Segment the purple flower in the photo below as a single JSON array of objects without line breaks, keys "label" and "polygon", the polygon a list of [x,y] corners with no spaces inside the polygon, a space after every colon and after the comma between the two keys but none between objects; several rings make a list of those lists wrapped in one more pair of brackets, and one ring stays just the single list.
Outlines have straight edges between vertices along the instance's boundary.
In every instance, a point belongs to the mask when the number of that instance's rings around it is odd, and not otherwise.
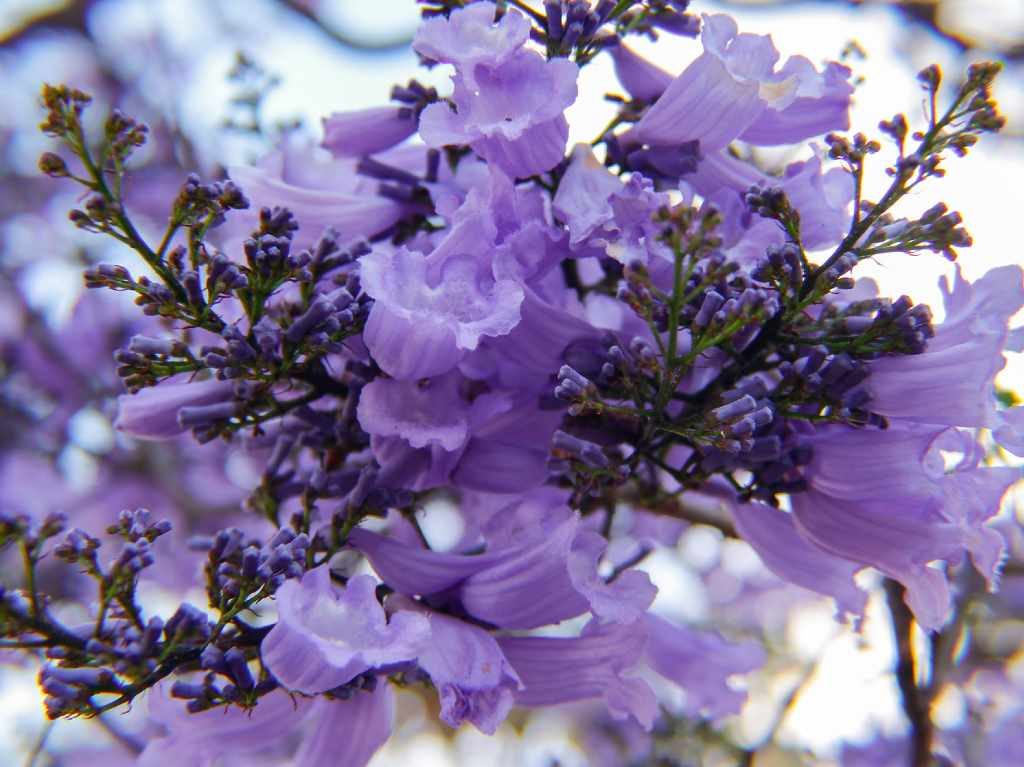
[{"label": "purple flower", "polygon": [[645,623],[640,621],[626,625],[616,624],[602,625],[591,621],[578,637],[504,637],[497,640],[505,656],[516,670],[524,686],[516,695],[517,704],[530,707],[546,706],[582,700],[603,699],[611,715],[617,719],[631,717],[649,731],[658,712],[657,699],[646,682],[634,675],[643,659],[647,638]]},{"label": "purple flower", "polygon": [[[1012,486],[1022,479],[1020,469],[1007,466],[981,466],[986,452],[972,433],[966,430],[949,429],[941,434],[930,447],[926,462],[941,487],[944,503],[943,514],[960,527],[964,540],[964,547],[970,555],[975,568],[988,582],[991,588],[995,588],[999,579],[999,572],[1006,550],[1006,542],[1002,533],[986,523],[999,511],[1002,499]],[[946,464],[952,458],[953,466],[947,469]]]},{"label": "purple flower", "polygon": [[656,590],[644,573],[626,571],[610,584],[598,575],[598,563],[607,544],[597,533],[579,530],[579,519],[564,507],[520,502],[508,506],[485,527],[484,536],[488,545],[483,553],[471,555],[434,552],[416,548],[359,528],[351,533],[349,542],[365,554],[383,580],[398,591],[410,595],[446,595],[470,616],[504,628],[517,629],[534,628],[564,620],[591,611],[603,621],[633,622],[641,616],[653,600]]},{"label": "purple flower", "polygon": [[756,551],[767,568],[784,580],[834,598],[839,612],[862,616],[868,595],[856,586],[852,577],[862,566],[857,563],[836,557],[815,546],[803,538],[796,527],[792,515],[764,504],[752,503],[732,504],[732,516],[739,533]]},{"label": "purple flower", "polygon": [[623,182],[600,163],[588,145],[578,144],[573,150],[570,162],[563,176],[552,202],[554,211],[568,227],[571,245],[577,246],[595,231],[615,224],[610,202],[611,197],[622,190]]},{"label": "purple flower", "polygon": [[122,395],[118,397],[118,411],[114,426],[119,430],[136,438],[150,440],[167,440],[184,433],[187,429],[179,422],[179,413],[184,407],[205,406],[227,402],[232,399],[234,386],[230,381],[209,380],[198,382],[189,380],[188,375],[168,379],[157,386],[146,388],[133,395]]},{"label": "purple flower", "polygon": [[529,395],[503,395],[491,394],[478,397],[471,412],[471,435],[466,447],[452,473],[452,483],[458,487],[496,493],[523,492],[540,485],[547,479],[548,445],[561,420],[561,412],[538,408],[537,398]]},{"label": "purple flower", "polygon": [[358,413],[361,427],[371,435],[371,447],[381,469],[380,480],[387,486],[421,490],[451,482],[457,486],[499,492],[518,491],[541,484],[547,476],[548,443],[561,418],[559,411],[540,410],[534,398],[502,391],[480,393],[484,386],[453,371],[436,378],[416,381],[375,380],[362,391]]},{"label": "purple flower", "polygon": [[640,619],[654,600],[658,590],[646,573],[636,570],[625,570],[609,583],[599,573],[599,563],[608,546],[608,542],[597,533],[582,532],[577,537],[567,559],[568,572],[574,588],[587,599],[590,609],[600,622],[629,623]]},{"label": "purple flower", "polygon": [[495,638],[485,630],[454,618],[426,610],[411,600],[403,597],[395,597],[388,606],[399,606],[403,609],[417,610],[429,620],[431,632],[430,644],[419,656],[418,664],[429,676],[438,693],[441,705],[440,718],[451,727],[457,727],[467,720],[486,734],[493,734],[508,714],[513,704],[513,692],[522,687],[516,672],[505,658]]},{"label": "purple flower", "polygon": [[478,65],[492,68],[503,64],[520,50],[529,38],[531,22],[518,11],[510,9],[495,23],[496,9],[494,2],[484,1],[454,10],[447,19],[440,16],[424,21],[418,29],[413,42],[413,49],[426,58],[438,62],[454,64],[468,78],[472,78]]},{"label": "purple flower", "polygon": [[731,676],[748,673],[760,668],[766,660],[765,649],[756,641],[733,643],[712,632],[700,632],[673,624],[655,615],[648,615],[646,619],[648,630],[646,660],[655,671],[681,687],[686,694],[685,709],[687,716],[704,716],[714,721],[739,712],[746,698],[746,694],[729,686],[728,681]]},{"label": "purple flower", "polygon": [[970,550],[985,575],[993,578],[994,561],[999,557],[992,545],[999,543],[982,526],[998,509],[1000,498],[1016,477],[1015,473],[976,467],[978,458],[968,454],[952,474],[945,474],[940,450],[951,447],[964,451],[964,437],[948,430],[936,431],[923,426],[891,426],[886,430],[854,430],[843,427],[822,428],[810,442],[815,452],[807,473],[810,490],[792,495],[794,520],[802,536],[820,548],[842,558],[876,568],[905,585],[907,602],[921,625],[931,630],[940,627],[948,613],[949,590],[944,574],[928,564],[937,560],[956,563]]},{"label": "purple flower", "polygon": [[315,724],[306,735],[294,759],[294,764],[306,767],[333,767],[340,764],[353,767],[364,767],[390,736],[394,717],[394,695],[389,684],[381,678],[371,692],[356,691],[346,700],[319,699],[316,703]]},{"label": "purple flower", "polygon": [[[312,154],[314,150],[325,156],[324,150],[299,147],[287,142],[280,150],[268,156],[257,166],[233,166],[228,169],[232,179],[262,206],[288,208],[301,225],[292,248],[311,247],[328,227],[337,231],[339,242],[346,243],[361,237],[370,237],[386,230],[408,214],[409,205],[373,193],[376,185],[354,174],[354,164],[348,160],[328,162]],[[232,231],[241,226],[238,236],[243,240],[251,230],[254,216],[238,215],[229,220],[228,228]]]},{"label": "purple flower", "polygon": [[506,14],[497,25],[493,25],[495,4],[487,2],[454,11],[447,20],[439,18],[427,22],[418,34],[413,48],[428,58],[455,64],[453,110],[443,103],[430,104],[421,115],[420,132],[428,146],[470,145],[475,152],[516,179],[547,171],[563,159],[569,129],[562,112],[576,100],[578,67],[565,59],[546,61],[540,54],[522,47],[529,33],[529,22],[515,11]]},{"label": "purple flower", "polygon": [[359,157],[384,151],[404,141],[416,132],[417,122],[413,109],[403,106],[386,106],[343,112],[336,112],[323,119],[324,138],[321,145],[337,157]]},{"label": "purple flower", "polygon": [[285,688],[311,694],[322,692],[339,686],[370,669],[414,660],[425,645],[429,635],[429,624],[422,616],[407,612],[396,613],[389,622],[375,595],[376,583],[370,576],[355,576],[341,591],[332,586],[328,566],[324,565],[307,572],[301,580],[288,580],[277,590],[278,622],[261,643],[261,655],[264,663]]},{"label": "purple flower", "polygon": [[457,372],[450,372],[436,378],[423,378],[417,381],[377,378],[362,389],[359,400],[358,417],[361,427],[372,436],[401,438],[413,448],[421,448],[436,445],[449,453],[464,447],[469,435],[469,420],[468,407],[464,406],[458,389],[463,379]]},{"label": "purple flower", "polygon": [[673,76],[640,56],[623,44],[619,44],[608,48],[613,60],[616,76],[629,95],[634,99],[652,102],[661,96],[674,80]]},{"label": "purple flower", "polygon": [[562,160],[568,135],[568,125],[562,112],[576,100],[578,67],[564,59],[546,61],[533,51],[523,51],[497,69],[478,68],[476,73],[477,89],[471,91],[459,76],[455,76],[454,111],[442,103],[431,104],[421,113],[420,134],[429,146],[468,145],[479,155],[514,178],[521,178],[545,172]]},{"label": "purple flower", "polygon": [[375,300],[366,325],[364,340],[373,357],[386,372],[398,379],[415,379],[439,375],[452,369],[467,352],[476,348],[482,337],[508,334],[519,321],[519,308],[523,298],[522,288],[512,280],[494,278],[485,264],[472,255],[453,255],[440,264],[432,263],[429,257],[403,247],[392,252],[380,247],[359,261],[363,290]]},{"label": "purple flower", "polygon": [[503,552],[487,552],[471,555],[438,552],[413,546],[390,537],[361,528],[356,528],[350,533],[349,543],[365,555],[385,583],[400,593],[409,595],[441,593],[459,584],[471,575],[484,570],[503,558]]},{"label": "purple flower", "polygon": [[627,136],[631,142],[655,145],[676,145],[697,139],[704,154],[720,150],[737,138],[760,144],[793,143],[824,132],[848,128],[847,112],[852,88],[847,81],[850,70],[835,64],[821,74],[804,57],[791,57],[781,69],[776,69],[779,55],[769,37],[737,32],[736,21],[725,15],[705,16],[702,37],[704,52],[672,82],[654,105]]},{"label": "purple flower", "polygon": [[1007,429],[1007,417],[996,412],[993,380],[1005,364],[1003,351],[1007,343],[1009,319],[1024,305],[1024,282],[1020,266],[1006,266],[992,270],[972,284],[964,280],[958,268],[952,284],[942,284],[947,317],[935,329],[935,334],[922,354],[885,356],[871,362],[868,384],[872,395],[871,409],[887,417],[922,424],[1004,428],[996,437],[1014,443],[1012,429]]},{"label": "purple flower", "polygon": [[372,692],[356,691],[346,700],[320,698],[312,701],[275,691],[261,697],[257,706],[248,711],[235,706],[211,709],[197,713],[188,713],[181,701],[171,698],[160,686],[148,694],[150,720],[167,733],[149,741],[137,762],[142,767],[166,767],[171,764],[206,767],[227,762],[233,764],[251,764],[255,754],[287,757],[287,747],[297,733],[302,733],[301,742],[293,762],[308,767],[328,767],[339,764],[363,767],[390,735],[393,716],[393,694],[388,683],[379,683]]},{"label": "purple flower", "polygon": [[568,226],[571,246],[575,249],[585,245],[594,249],[593,255],[607,255],[625,264],[637,261],[647,265],[651,253],[670,261],[671,255],[667,247],[658,240],[659,230],[654,220],[655,212],[669,204],[668,194],[654,191],[653,183],[635,172],[625,184],[598,161],[589,146],[580,144],[574,149],[570,164],[563,176],[553,202],[553,209]]},{"label": "purple flower", "polygon": [[839,243],[849,229],[854,191],[853,176],[843,168],[833,168],[823,172],[821,155],[816,154],[812,159],[788,165],[779,186],[785,193],[791,205],[799,211],[801,224],[800,236],[803,246],[813,250],[832,247]]},{"label": "purple flower", "polygon": [[165,735],[149,740],[137,763],[142,767],[166,767],[171,763],[206,767],[226,756],[258,752],[279,744],[314,715],[319,704],[291,697],[283,692],[273,692],[261,698],[258,705],[249,712],[234,706],[223,709],[211,709],[194,714],[188,712],[182,702],[170,696],[170,684],[153,688],[147,695],[150,719],[165,731]]}]

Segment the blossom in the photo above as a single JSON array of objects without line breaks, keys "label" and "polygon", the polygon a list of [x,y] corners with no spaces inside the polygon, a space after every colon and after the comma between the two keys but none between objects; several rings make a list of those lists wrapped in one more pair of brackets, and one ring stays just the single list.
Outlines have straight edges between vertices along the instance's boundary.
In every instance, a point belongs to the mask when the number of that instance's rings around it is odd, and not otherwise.
[{"label": "blossom", "polygon": [[[590,702],[587,725],[617,732],[626,747],[597,761],[656,760],[651,731],[660,711],[717,725],[744,705],[743,680],[766,664],[766,649],[750,635],[784,619],[783,611],[749,600],[783,592],[773,576],[833,599],[842,618],[864,615],[868,567],[897,584],[919,628],[937,632],[969,599],[971,565],[994,591],[1014,528],[1008,514],[993,522],[1020,469],[995,465],[987,437],[1014,451],[1024,447],[1024,408],[1000,408],[993,381],[1024,335],[1007,327],[1024,302],[1024,272],[1008,266],[969,284],[960,273],[944,288],[945,320],[933,329],[929,308],[885,299],[845,276],[862,260],[900,249],[945,252],[969,242],[958,215],[936,205],[916,221],[889,217],[896,200],[934,174],[946,150],[960,154],[1002,123],[990,94],[995,65],[973,65],[946,117],[929,114],[932,130],[910,131],[900,115],[880,128],[897,144],[892,186],[876,204],[860,199],[863,138],[827,137],[828,153],[812,143],[778,174],[760,169],[747,148],[795,144],[847,125],[852,87],[846,66],[781,58],[770,37],[743,33],[728,15],[704,16],[700,52],[678,75],[660,69],[625,46],[633,33],[696,33],[685,3],[553,1],[533,5],[471,0],[429,4],[412,46],[425,64],[453,70],[449,96],[414,81],[391,90],[392,104],[327,116],[320,148],[289,135],[261,162],[229,168],[230,181],[204,183],[194,174],[173,198],[166,235],[152,248],[121,182],[146,129],[115,111],[97,143],[80,117],[88,98],[67,87],[44,87],[45,127],[78,162],[47,152],[39,169],[88,188],[71,219],[81,230],[114,235],[150,267],[143,277],[116,263],[88,269],[86,287],[126,291],[160,327],[160,337],[136,336],[114,355],[131,396],[119,399],[117,427],[126,434],[165,441],[186,431],[244,451],[180,450],[135,462],[118,441],[92,450],[86,421],[103,412],[104,380],[92,376],[93,336],[121,337],[130,327],[83,302],[83,326],[50,334],[27,300],[1,310],[4,417],[28,424],[0,465],[9,480],[27,472],[48,486],[0,491],[0,540],[21,551],[27,592],[0,586],[4,646],[48,648],[40,682],[49,716],[93,715],[97,695],[130,700],[172,673],[174,687],[153,689],[142,764],[366,764],[391,733],[393,684],[433,686],[443,723],[494,734],[515,708]],[[716,534],[687,528],[702,522],[745,541],[766,567],[738,576],[728,559],[701,562],[708,613],[700,628],[660,617],[645,559]],[[210,615],[183,601],[166,622],[143,609],[138,576],[169,546],[170,522],[126,510],[112,527],[93,523],[103,501],[162,506],[195,535]],[[607,56],[627,93],[607,127],[576,125],[595,141],[566,150],[580,67]],[[91,580],[104,601],[84,625],[70,625],[44,605],[76,595]],[[254,516],[219,530],[198,508],[237,505],[243,485]],[[54,505],[76,509],[85,529],[106,529],[117,550],[112,558],[84,528],[67,531]],[[49,464],[75,475],[82,446],[101,486],[80,493]],[[451,537],[417,520],[443,506],[457,519]],[[934,644],[927,704],[944,672]],[[75,582],[51,577],[54,560],[78,568]],[[936,112],[937,69],[920,74]],[[892,610],[902,648],[912,625]],[[153,567],[163,588],[184,586]],[[191,484],[163,470],[182,465]],[[196,570],[191,554],[171,569]],[[167,213],[142,199],[147,217]]]},{"label": "blossom", "polygon": [[413,379],[438,375],[451,369],[469,351],[475,349],[482,337],[507,334],[518,322],[523,290],[512,280],[495,280],[470,256],[454,256],[436,269],[428,269],[427,256],[401,247],[393,253],[377,250],[362,258],[360,268],[364,290],[376,300],[367,322],[365,341],[378,364],[396,378]]},{"label": "blossom", "polygon": [[[252,166],[234,165],[228,169],[229,176],[264,206],[282,206],[292,211],[302,226],[294,247],[312,246],[327,228],[333,229],[342,243],[383,232],[407,215],[410,206],[406,203],[374,194],[374,184],[354,174],[352,161],[323,159],[327,153],[322,150],[291,143]],[[252,227],[248,226],[238,234],[244,238]]]},{"label": "blossom", "polygon": [[257,752],[279,743],[303,724],[320,704],[303,701],[296,704],[284,691],[266,695],[250,713],[233,707],[226,711],[215,709],[193,714],[187,712],[182,702],[170,697],[169,686],[165,685],[150,692],[147,697],[150,716],[166,733],[149,741],[139,758],[141,767],[165,767],[170,761],[196,767],[206,767],[225,755]]},{"label": "blossom", "polygon": [[579,144],[573,151],[571,160],[552,202],[554,210],[565,222],[569,231],[571,245],[589,255],[583,246],[589,246],[599,255],[608,255],[625,264],[636,262],[647,264],[653,254],[666,260],[670,259],[667,249],[658,239],[659,231],[654,219],[655,212],[668,205],[669,195],[653,191],[653,183],[639,174],[634,174],[625,184],[598,162],[589,146]]},{"label": "blossom", "polygon": [[337,157],[358,157],[377,153],[391,148],[413,135],[417,128],[417,121],[413,110],[404,106],[389,106],[334,113],[323,119],[324,138],[321,145]]},{"label": "blossom", "polygon": [[619,720],[630,716],[647,730],[652,727],[657,711],[657,701],[651,688],[637,674],[647,640],[643,622],[601,625],[591,621],[578,637],[506,637],[499,639],[499,646],[522,680],[523,688],[516,693],[517,704],[530,707],[543,706],[597,698],[603,700],[612,716]]},{"label": "blossom", "polygon": [[456,727],[468,720],[484,733],[493,734],[512,708],[514,691],[522,687],[518,676],[503,654],[494,637],[484,629],[442,614],[426,610],[408,598],[396,597],[388,605],[419,611],[430,623],[431,641],[418,658],[419,667],[427,673],[438,692],[441,705],[440,718],[451,727]]},{"label": "blossom", "polygon": [[674,79],[672,75],[641,57],[624,44],[620,43],[610,48],[610,50],[617,78],[632,98],[648,101],[654,101],[664,93]]},{"label": "blossom", "polygon": [[478,66],[493,68],[503,64],[519,51],[529,38],[530,23],[519,11],[511,9],[495,23],[496,7],[494,3],[487,0],[454,10],[448,18],[438,17],[426,20],[418,29],[412,47],[423,56],[434,61],[454,64],[469,77],[473,76]]},{"label": "blossom", "polygon": [[187,376],[182,376],[174,381],[167,381],[158,386],[146,388],[133,395],[122,395],[118,397],[118,413],[114,425],[119,430],[139,439],[158,440],[170,439],[185,432],[187,428],[180,420],[181,411],[185,408],[212,405],[227,402],[232,399],[233,386],[232,382],[213,379],[201,382],[189,381]]},{"label": "blossom", "polygon": [[286,581],[277,592],[279,620],[261,644],[261,656],[265,665],[285,687],[309,694],[322,692],[344,684],[367,670],[414,660],[429,637],[429,624],[422,616],[407,612],[396,613],[388,621],[375,595],[375,582],[370,576],[355,576],[340,592],[332,586],[328,566],[324,565],[308,572],[299,580]]},{"label": "blossom", "polygon": [[850,70],[840,65],[831,65],[820,74],[805,57],[791,57],[781,68],[776,69],[779,55],[769,37],[738,32],[736,22],[726,15],[705,15],[701,38],[705,51],[677,77],[627,136],[632,142],[656,145],[675,144],[697,140],[705,154],[715,152],[737,138],[764,145],[792,143],[832,130],[848,128],[848,107],[852,88],[847,81]]},{"label": "blossom", "polygon": [[935,327],[935,334],[922,354],[883,357],[871,363],[871,377],[868,383],[872,396],[872,410],[891,418],[914,423],[954,426],[997,428],[997,438],[1013,443],[1013,429],[1006,427],[1015,416],[997,413],[993,382],[996,375],[1005,365],[1003,354],[1009,335],[1008,326],[1010,319],[1024,304],[1024,273],[1019,266],[1007,266],[991,270],[974,283],[968,283],[957,268],[953,280],[941,284],[947,317]]},{"label": "blossom", "polygon": [[794,521],[793,515],[763,504],[747,503],[732,505],[732,516],[740,534],[758,553],[766,567],[786,581],[834,598],[839,611],[855,615],[863,615],[868,595],[856,586],[852,577],[862,567],[859,563],[835,557],[802,537]]},{"label": "blossom", "polygon": [[564,110],[575,101],[578,66],[564,59],[545,60],[538,53],[520,47],[526,38],[523,29],[525,20],[516,12],[507,13],[495,28],[491,26],[495,5],[485,2],[454,11],[448,20],[435,19],[425,25],[414,42],[414,48],[427,57],[455,63],[453,110],[443,103],[429,104],[420,117],[420,134],[429,146],[469,144],[475,152],[513,177],[527,177],[550,169],[562,159],[568,135],[568,125],[563,115]]},{"label": "blossom", "polygon": [[457,374],[449,373],[434,379],[424,378],[417,381],[398,381],[391,379],[376,379],[362,389],[359,404],[359,418],[361,426],[371,435],[402,438],[414,449],[436,444],[450,453],[465,445],[469,433],[468,411],[459,404],[458,388],[462,378]]},{"label": "blossom", "polygon": [[729,642],[715,633],[695,631],[672,623],[653,614],[646,617],[648,631],[646,657],[653,670],[680,686],[686,694],[685,709],[689,716],[703,716],[715,720],[739,712],[746,698],[745,693],[731,688],[727,682],[729,677],[750,672],[762,666],[767,658],[764,648],[756,641]]},{"label": "blossom", "polygon": [[350,542],[366,555],[383,581],[405,595],[447,596],[473,617],[504,628],[516,629],[537,628],[591,611],[603,622],[634,622],[652,602],[656,591],[645,574],[628,570],[610,584],[598,576],[598,563],[607,543],[596,534],[579,528],[579,519],[562,506],[551,506],[547,500],[537,504],[520,502],[509,506],[483,529],[488,545],[480,554],[441,553],[415,548],[361,528],[352,532]]},{"label": "blossom", "polygon": [[157,688],[148,696],[150,719],[166,734],[149,739],[137,762],[143,767],[164,767],[170,763],[208,767],[235,758],[246,759],[265,752],[282,754],[283,747],[295,732],[308,730],[294,758],[296,764],[320,767],[342,763],[356,767],[364,766],[390,735],[393,715],[393,695],[388,684],[381,683],[372,692],[357,692],[346,700],[320,699],[309,701],[275,691],[261,698],[258,705],[248,712],[232,706],[225,711],[219,708],[188,714],[181,703],[166,694],[166,688]]},{"label": "blossom", "polygon": [[808,468],[809,490],[792,496],[794,520],[802,536],[824,550],[847,560],[875,567],[905,585],[907,601],[921,625],[931,630],[940,627],[948,611],[949,588],[942,572],[928,565],[938,559],[956,563],[970,549],[990,579],[999,554],[991,550],[993,539],[984,532],[983,523],[997,512],[1001,497],[1016,478],[1015,471],[1003,472],[977,467],[977,459],[964,461],[953,473],[945,475],[938,450],[948,445],[949,432],[918,426],[893,426],[884,431],[856,431],[840,428],[822,429],[811,441],[815,454]]}]

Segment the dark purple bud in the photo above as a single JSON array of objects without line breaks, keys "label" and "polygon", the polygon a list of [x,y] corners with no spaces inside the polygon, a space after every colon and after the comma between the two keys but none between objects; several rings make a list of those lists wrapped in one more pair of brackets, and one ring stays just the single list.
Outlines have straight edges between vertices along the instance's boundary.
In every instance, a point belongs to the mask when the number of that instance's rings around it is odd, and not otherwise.
[{"label": "dark purple bud", "polygon": [[325,296],[320,295],[316,298],[305,312],[293,321],[286,333],[286,339],[291,343],[298,343],[328,317],[334,310],[333,302]]},{"label": "dark purple bud", "polygon": [[255,685],[255,681],[252,675],[243,652],[237,648],[232,647],[224,655],[224,660],[232,677],[239,688],[245,690],[251,690]]},{"label": "dark purple bud", "polygon": [[708,325],[715,314],[725,301],[724,297],[718,292],[710,289],[705,295],[700,308],[693,322],[696,327],[702,328]]},{"label": "dark purple bud", "polygon": [[562,4],[561,0],[544,0],[544,7],[546,18],[546,25],[548,37],[552,40],[560,40],[563,34],[562,15]]},{"label": "dark purple bud", "polygon": [[772,435],[772,436],[757,438],[753,439],[746,453],[746,459],[754,461],[772,461],[777,459],[781,456],[782,444],[781,440],[778,436]]},{"label": "dark purple bud", "polygon": [[610,464],[610,460],[597,444],[578,438],[563,431],[559,430],[554,433],[552,441],[552,448],[567,453],[592,468],[599,469],[607,468]]},{"label": "dark purple bud", "polygon": [[205,698],[207,694],[207,688],[202,684],[181,680],[176,680],[171,687],[171,693],[172,697],[191,700],[196,699]]},{"label": "dark purple bud", "polygon": [[720,423],[736,419],[746,415],[754,410],[757,406],[756,400],[751,395],[743,395],[733,401],[712,410],[711,412],[715,419]]}]

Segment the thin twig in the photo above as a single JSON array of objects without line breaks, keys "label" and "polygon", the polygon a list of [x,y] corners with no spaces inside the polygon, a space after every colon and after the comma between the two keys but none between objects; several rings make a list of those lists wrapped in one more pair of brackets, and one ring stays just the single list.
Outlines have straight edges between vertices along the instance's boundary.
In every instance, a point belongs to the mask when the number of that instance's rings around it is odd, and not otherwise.
[{"label": "thin twig", "polygon": [[916,677],[912,643],[913,617],[904,600],[905,589],[900,583],[886,578],[885,587],[888,605],[891,615],[893,630],[897,651],[897,660],[895,672],[902,699],[902,706],[911,726],[911,756],[910,767],[930,767],[934,728],[930,715],[931,699],[928,689],[918,686]]},{"label": "thin twig", "polygon": [[47,721],[43,726],[32,748],[26,756],[25,767],[34,767],[37,760],[43,752],[47,740],[56,722],[54,721]]}]

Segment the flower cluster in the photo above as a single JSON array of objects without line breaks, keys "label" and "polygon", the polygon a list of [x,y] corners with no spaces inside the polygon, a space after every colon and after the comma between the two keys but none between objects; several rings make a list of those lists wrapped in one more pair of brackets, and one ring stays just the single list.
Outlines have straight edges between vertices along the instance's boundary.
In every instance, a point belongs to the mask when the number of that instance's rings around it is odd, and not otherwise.
[{"label": "flower cluster", "polygon": [[[969,558],[994,587],[1005,542],[987,523],[1020,473],[986,463],[982,437],[1024,455],[1024,409],[1001,408],[993,390],[1013,316],[1024,304],[1021,269],[1006,267],[969,284],[958,274],[945,288],[944,319],[906,297],[886,298],[855,274],[858,262],[885,254],[931,251],[951,257],[971,242],[957,215],[939,204],[915,219],[893,217],[896,202],[1002,123],[989,92],[998,67],[977,64],[940,111],[938,70],[921,73],[931,109],[926,127],[912,134],[903,115],[880,126],[894,146],[890,188],[877,203],[862,198],[863,173],[882,144],[846,131],[853,83],[845,65],[781,57],[769,37],[740,32],[730,16],[687,14],[687,2],[549,0],[542,5],[430,1],[412,46],[426,65],[453,69],[447,96],[414,81],[393,91],[395,105],[332,115],[323,121],[328,163],[308,157],[300,173],[278,153],[210,184],[190,175],[171,204],[166,229],[154,247],[133,223],[121,193],[126,161],[147,136],[143,126],[115,113],[96,147],[82,125],[87,96],[62,87],[45,87],[46,131],[71,155],[44,154],[41,168],[89,190],[75,225],[113,237],[139,254],[150,273],[134,277],[122,264],[99,264],[86,273],[86,286],[132,292],[144,315],[164,321],[154,335],[135,334],[114,354],[123,386],[116,427],[140,440],[196,439],[241,445],[262,464],[246,506],[273,529],[228,528],[198,539],[209,612],[184,603],[165,621],[145,614],[135,589],[168,525],[126,511],[108,531],[125,542],[108,566],[99,563],[100,540],[76,528],[57,543],[64,521],[3,518],[0,544],[21,547],[27,587],[3,592],[0,624],[11,645],[46,652],[40,679],[50,716],[96,715],[146,694],[163,734],[148,740],[141,764],[211,760],[301,741],[295,764],[364,764],[390,734],[395,685],[434,690],[443,723],[494,733],[512,709],[597,700],[611,717],[650,731],[681,690],[687,715],[716,721],[738,710],[745,697],[730,680],[765,663],[760,643],[680,624],[651,610],[658,589],[639,564],[680,532],[651,542],[643,532],[664,517],[716,523],[745,539],[779,578],[833,598],[841,615],[860,617],[868,597],[853,575],[871,567],[890,579],[922,629],[939,630],[951,611],[948,569]],[[567,108],[576,100],[580,69],[598,56],[610,56],[623,89],[613,121],[588,145],[568,146]],[[46,551],[83,571],[98,587],[96,618],[82,627],[56,619],[34,576]],[[662,71],[626,47],[629,34],[700,36],[695,59],[678,75]],[[823,135],[829,148],[770,176],[735,148],[798,144]],[[439,499],[457,505],[461,533],[446,549],[435,548],[418,523]],[[272,605],[277,617],[256,621],[254,608]]]}]

